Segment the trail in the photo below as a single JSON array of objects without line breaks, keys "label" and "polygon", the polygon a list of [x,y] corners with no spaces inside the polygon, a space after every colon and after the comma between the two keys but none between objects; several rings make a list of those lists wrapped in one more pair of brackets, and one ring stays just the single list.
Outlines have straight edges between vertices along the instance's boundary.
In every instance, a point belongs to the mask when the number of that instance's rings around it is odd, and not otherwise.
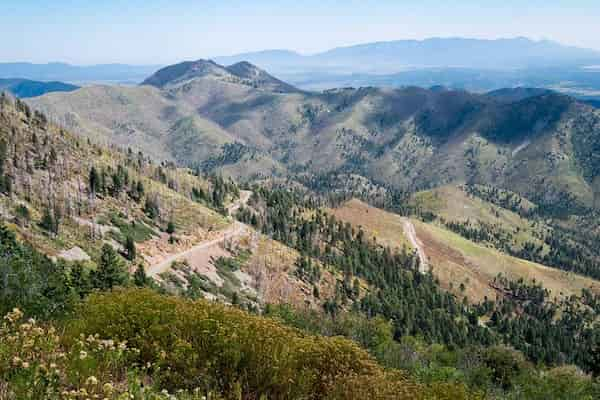
[{"label": "trail", "polygon": [[429,267],[427,262],[427,258],[424,250],[422,244],[418,238],[413,224],[409,219],[406,219],[403,224],[404,233],[408,238],[411,244],[416,250],[420,261],[419,266],[419,273],[425,274],[429,271]]},{"label": "trail", "polygon": [[[172,263],[178,260],[196,258],[200,256],[209,249],[227,240],[241,235],[246,232],[246,225],[234,220],[234,223],[226,229],[219,232],[217,237],[209,241],[201,242],[186,250],[169,256],[161,261],[148,267],[146,271],[149,276],[155,277],[169,269]],[[251,191],[241,191],[239,199],[227,208],[230,215],[234,214],[241,206],[247,203],[251,195]]]},{"label": "trail", "polygon": [[217,238],[204,242],[198,244],[182,252],[170,256],[160,262],[149,267],[147,270],[149,276],[154,277],[168,270],[173,262],[179,260],[193,257],[206,250],[227,240],[245,233],[246,225],[236,221],[232,226],[225,230],[220,232]]},{"label": "trail", "polygon": [[524,142],[515,148],[512,152],[512,157],[515,157],[519,152],[527,147],[530,143],[530,141],[529,140],[525,140]]}]

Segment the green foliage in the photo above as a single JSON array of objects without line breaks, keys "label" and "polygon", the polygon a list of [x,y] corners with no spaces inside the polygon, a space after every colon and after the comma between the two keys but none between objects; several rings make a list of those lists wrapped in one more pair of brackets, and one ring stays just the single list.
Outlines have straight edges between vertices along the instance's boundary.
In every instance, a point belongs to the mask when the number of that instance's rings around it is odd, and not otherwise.
[{"label": "green foliage", "polygon": [[125,245],[127,242],[127,238],[131,238],[135,243],[143,242],[150,239],[155,236],[154,230],[141,221],[133,220],[129,222],[124,220],[121,216],[113,213],[110,217],[111,224],[119,229],[120,233],[116,235],[116,240]]},{"label": "green foliage", "polygon": [[7,400],[72,400],[97,398],[109,400],[169,400],[173,399],[188,400],[219,400],[218,396],[210,392],[190,391],[179,391],[174,395],[162,391],[153,384],[151,376],[147,374],[148,366],[134,367],[127,361],[136,356],[137,350],[127,346],[127,343],[101,339],[96,335],[92,335],[66,340],[54,326],[39,325],[34,319],[23,321],[23,313],[16,309],[6,315],[0,328],[0,398]]},{"label": "green foliage", "polygon": [[157,196],[152,196],[148,195],[150,196],[146,196],[146,198],[144,206],[144,211],[149,218],[154,219],[155,219],[160,216],[160,207]]},{"label": "green foliage", "polygon": [[549,365],[572,363],[593,372],[592,359],[593,350],[600,342],[600,324],[598,320],[600,313],[600,296],[584,290],[581,297],[573,296],[560,302],[552,302],[548,297],[550,293],[538,284],[527,284],[523,281],[509,282],[506,278],[498,277],[493,284],[504,293],[504,297],[493,309],[490,321],[488,325],[503,336],[507,343],[522,351],[532,361]]},{"label": "green foliage", "polygon": [[43,212],[42,218],[39,224],[41,228],[45,230],[55,236],[58,235],[61,219],[61,214],[59,209],[57,208],[52,209],[51,207],[46,207]]},{"label": "green foliage", "polygon": [[0,140],[0,192],[7,194],[10,194],[12,184],[11,177],[5,173],[5,164],[8,158],[8,146],[7,142],[3,137]]},{"label": "green foliage", "polygon": [[525,361],[523,354],[506,346],[470,346],[465,348],[451,350],[439,344],[427,344],[422,339],[406,336],[399,341],[394,341],[392,324],[380,318],[367,318],[361,314],[351,313],[343,313],[333,318],[316,311],[307,309],[299,310],[286,305],[270,305],[265,309],[265,314],[286,324],[314,334],[329,336],[342,336],[354,340],[376,357],[382,366],[406,370],[412,378],[430,388],[437,390],[444,388],[449,391],[446,398],[452,399],[456,392],[466,387],[480,393],[485,394],[484,398],[497,399],[552,399],[556,398],[588,400],[597,397],[600,389],[600,383],[573,366],[565,366],[547,370]]},{"label": "green foliage", "polygon": [[89,188],[89,190],[91,194],[95,194],[99,192],[101,192],[101,187],[100,176],[95,166],[92,166],[90,170],[88,182]]},{"label": "green foliage", "polygon": [[150,279],[147,275],[145,271],[145,267],[141,264],[138,264],[133,276],[133,279],[135,286],[140,287],[145,287],[149,285],[150,283]]},{"label": "green foliage", "polygon": [[71,309],[74,301],[77,297],[76,282],[70,282],[68,271],[64,264],[56,264],[29,246],[20,243],[16,240],[15,235],[4,226],[0,224],[0,313],[5,313],[15,307],[19,307],[29,315],[45,318],[63,315]]},{"label": "green foliage", "polygon": [[130,236],[126,236],[125,248],[125,252],[127,257],[129,261],[134,261],[136,257],[136,248],[134,239]]},{"label": "green foliage", "polygon": [[124,286],[128,281],[128,274],[124,266],[117,253],[110,244],[106,244],[102,246],[101,257],[98,264],[97,269],[92,272],[91,279],[94,288],[102,290],[107,290],[112,289],[117,286]]},{"label": "green foliage", "polygon": [[[244,222],[253,224],[266,234],[299,251],[303,257],[316,258],[324,264],[332,266],[344,274],[344,280],[336,291],[336,296],[325,301],[324,307],[331,314],[337,313],[344,302],[355,301],[358,308],[368,315],[380,315],[394,321],[394,335],[398,338],[405,335],[422,335],[429,341],[461,346],[474,343],[490,344],[497,340],[490,331],[478,325],[475,318],[469,318],[478,311],[461,306],[454,296],[441,290],[431,275],[424,275],[418,272],[418,260],[412,253],[391,251],[366,238],[363,231],[337,220],[317,207],[318,201],[310,197],[306,198],[300,192],[275,189],[256,188],[249,204],[258,209],[259,213],[243,207],[237,216]],[[300,258],[298,274],[315,281],[319,278],[312,265]],[[361,277],[374,287],[372,291],[358,301],[358,286],[353,284],[354,277]],[[305,211],[310,211],[310,218],[305,217]]]},{"label": "green foliage", "polygon": [[24,226],[28,224],[31,218],[31,214],[28,207],[24,204],[20,204],[16,206],[15,211],[15,215],[16,221],[19,225]]},{"label": "green foliage", "polygon": [[384,372],[367,354],[351,342],[344,339],[302,335],[269,319],[253,316],[232,308],[202,301],[191,302],[155,294],[147,290],[119,290],[109,294],[92,294],[81,309],[72,336],[93,332],[120,341],[126,340],[129,345],[139,349],[139,353],[133,360],[145,365],[148,361],[156,366],[154,373],[161,386],[170,389],[212,388],[228,397],[237,394],[244,398],[295,399],[307,398],[322,399],[358,399],[365,395],[372,399],[407,399],[424,398],[419,387],[400,374]]},{"label": "green foliage", "polygon": [[167,225],[166,233],[170,234],[171,235],[175,233],[175,225],[173,221],[171,220],[170,220]]}]

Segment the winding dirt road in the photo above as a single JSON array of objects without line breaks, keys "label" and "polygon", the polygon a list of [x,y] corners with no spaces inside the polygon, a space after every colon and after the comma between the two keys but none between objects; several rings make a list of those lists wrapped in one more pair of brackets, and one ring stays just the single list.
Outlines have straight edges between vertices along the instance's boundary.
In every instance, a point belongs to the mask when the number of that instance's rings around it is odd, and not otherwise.
[{"label": "winding dirt road", "polygon": [[[169,269],[174,261],[186,259],[191,260],[201,257],[203,253],[225,241],[245,234],[247,230],[247,226],[235,220],[228,228],[219,232],[217,237],[208,241],[201,242],[186,250],[169,256],[163,260],[157,263],[152,265],[145,270],[150,277],[155,277]],[[241,191],[239,199],[228,207],[229,214],[233,215],[240,207],[248,202],[252,192],[248,191]]]},{"label": "winding dirt road", "polygon": [[408,238],[411,244],[416,250],[420,261],[419,266],[419,273],[426,274],[429,270],[426,254],[423,248],[422,244],[418,238],[413,224],[409,219],[406,219],[403,224],[403,229],[405,234]]},{"label": "winding dirt road", "polygon": [[246,230],[246,225],[236,221],[227,229],[219,233],[218,237],[209,241],[202,242],[182,252],[170,256],[160,262],[149,267],[147,270],[148,276],[155,277],[168,270],[173,262],[182,259],[195,258],[201,255],[201,253],[212,247],[232,238],[243,234]]}]

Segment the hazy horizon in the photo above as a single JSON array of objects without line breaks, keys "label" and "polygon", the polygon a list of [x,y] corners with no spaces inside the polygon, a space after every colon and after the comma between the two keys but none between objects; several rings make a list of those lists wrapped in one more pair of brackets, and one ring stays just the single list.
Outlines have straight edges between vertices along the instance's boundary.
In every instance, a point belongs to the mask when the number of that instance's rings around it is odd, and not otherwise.
[{"label": "hazy horizon", "polygon": [[[172,0],[129,1],[125,4],[110,0],[100,3],[90,3],[74,0],[23,0],[7,6],[0,18],[0,34],[4,37],[20,39],[5,42],[0,52],[0,62],[24,62],[39,63],[62,62],[78,65],[110,64],[163,65],[185,60],[216,57],[264,50],[283,49],[309,55],[334,48],[364,43],[453,37],[487,39],[525,37],[535,40],[551,40],[565,45],[600,50],[600,4],[588,0],[545,2],[536,0],[523,4],[512,0],[491,2],[484,7],[478,2],[470,0],[455,4],[424,0],[418,4],[384,1],[371,5],[363,1],[350,0],[342,4],[327,0],[299,2],[266,0],[257,2]],[[35,28],[25,30],[24,25]]]},{"label": "hazy horizon", "polygon": [[[385,43],[399,41],[425,41],[433,39],[455,39],[478,40],[505,40],[518,39],[522,38],[537,42],[544,41],[550,41],[563,46],[572,47],[596,51],[600,52],[600,49],[581,47],[547,38],[535,39],[523,36],[505,37],[489,38],[467,37],[457,36],[435,37],[432,36],[419,39],[412,39],[402,38],[364,42],[349,43],[325,49],[315,52],[304,52],[290,48],[266,48],[252,49],[226,54],[214,54],[203,57],[189,57],[165,63],[130,63],[117,61],[109,62],[80,63],[67,61],[60,59],[43,61],[19,60],[0,60],[0,63],[25,63],[41,65],[62,64],[77,66],[116,65],[147,66],[156,66],[169,64],[186,61],[195,61],[199,59],[214,59],[247,54],[275,51],[289,51],[304,56],[311,56],[337,48],[341,48],[357,46],[368,44]],[[600,68],[600,66],[590,66],[586,68],[594,69]]]}]

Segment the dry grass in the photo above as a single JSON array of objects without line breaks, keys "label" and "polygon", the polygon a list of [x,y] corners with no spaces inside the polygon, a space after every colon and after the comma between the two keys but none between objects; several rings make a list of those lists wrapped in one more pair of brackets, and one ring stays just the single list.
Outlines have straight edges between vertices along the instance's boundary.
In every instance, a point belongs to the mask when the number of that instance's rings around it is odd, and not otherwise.
[{"label": "dry grass", "polygon": [[368,235],[368,237],[374,237],[378,243],[394,248],[411,248],[410,242],[408,241],[403,232],[403,224],[404,218],[400,216],[371,206],[359,200],[354,199],[349,201],[339,208],[329,210],[335,217],[343,221],[358,227],[362,227]]},{"label": "dry grass", "polygon": [[448,221],[455,221],[459,222],[468,220],[472,222],[481,222],[495,226],[502,230],[513,234],[516,242],[520,244],[526,241],[532,242],[537,245],[544,244],[535,236],[548,229],[543,226],[532,227],[531,221],[521,217],[516,213],[484,201],[476,197],[471,197],[459,187],[452,185],[447,185],[432,190],[418,193],[414,195],[412,201],[423,209],[434,213]]},{"label": "dry grass", "polygon": [[[479,302],[486,297],[496,299],[496,291],[490,287],[490,282],[500,273],[514,280],[522,278],[529,282],[534,279],[552,292],[553,296],[559,297],[580,294],[581,289],[588,288],[600,293],[600,282],[578,275],[547,267],[506,255],[493,249],[474,243],[440,227],[412,219],[418,237],[422,243],[433,273],[444,288],[451,291],[461,297],[466,296],[471,302]],[[376,237],[378,242],[398,248],[408,244],[402,225],[403,217],[377,209],[357,200],[352,200],[331,212],[339,218],[356,226],[361,226]],[[461,283],[465,286],[464,292],[459,289]]]},{"label": "dry grass", "polygon": [[312,285],[300,280],[294,273],[296,269],[295,263],[299,255],[297,251],[252,230],[247,239],[253,254],[248,263],[241,269],[252,277],[259,295],[263,302],[276,304],[283,303],[299,306],[319,307],[323,299],[329,298],[334,295],[336,281],[338,277],[332,272],[322,267],[322,276],[318,286],[320,295],[318,299],[314,297]]},{"label": "dry grass", "polygon": [[462,282],[466,289],[464,294],[473,301],[481,300],[485,296],[495,296],[495,291],[489,287],[489,283],[500,273],[512,280],[522,278],[527,281],[535,280],[551,291],[553,296],[558,297],[580,294],[582,288],[591,288],[596,292],[600,292],[600,283],[592,279],[509,256],[497,251],[469,241],[456,234],[432,225],[414,221],[417,234],[423,243],[425,250],[433,266],[433,272],[448,289],[452,282],[455,292]]}]

